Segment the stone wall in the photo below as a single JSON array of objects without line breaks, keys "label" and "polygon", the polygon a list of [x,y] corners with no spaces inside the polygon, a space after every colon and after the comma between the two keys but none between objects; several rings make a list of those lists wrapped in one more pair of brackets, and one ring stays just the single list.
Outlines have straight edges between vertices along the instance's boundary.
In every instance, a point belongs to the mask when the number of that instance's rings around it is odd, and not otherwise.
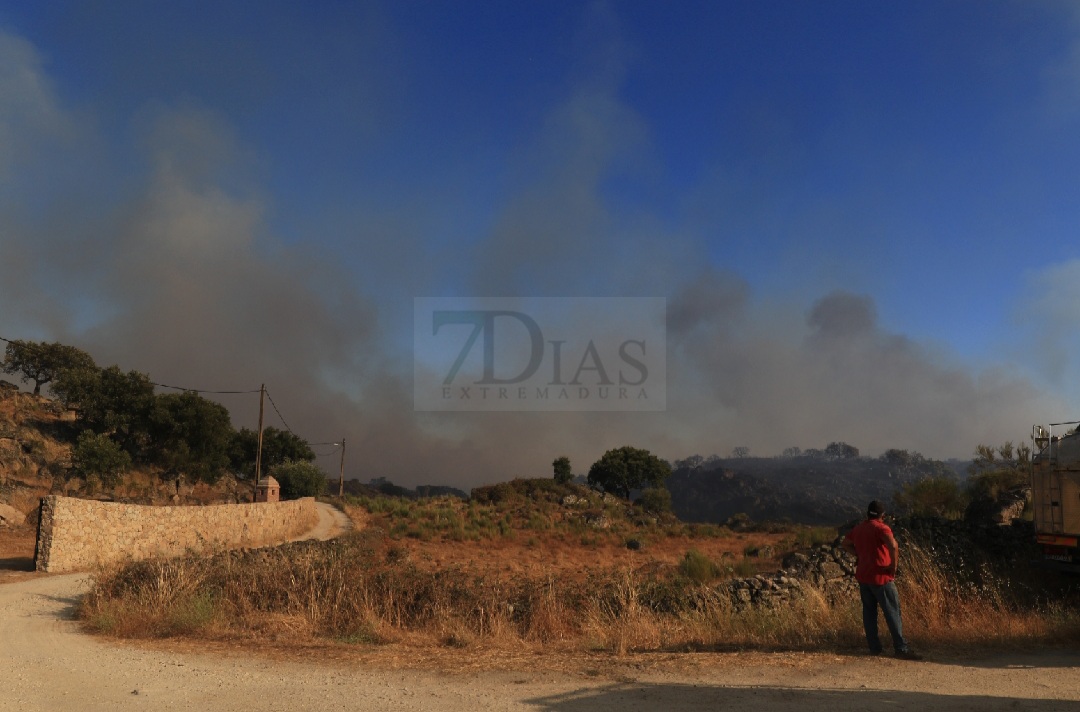
[{"label": "stone wall", "polygon": [[[1030,583],[1037,593],[1045,593],[1045,582],[1033,580],[1029,562],[1037,558],[1038,551],[1034,544],[1034,528],[1030,522],[1015,520],[1006,525],[983,522],[959,521],[912,517],[899,521],[888,518],[900,547],[900,576],[904,575],[904,558],[912,546],[918,547],[959,585],[982,585],[995,578],[998,583],[1008,580],[1013,593],[1020,596]],[[842,536],[832,542],[790,553],[784,557],[781,571],[725,582],[719,586],[719,593],[726,596],[737,610],[753,607],[778,607],[803,594],[808,585],[816,589],[831,603],[859,600],[858,584],[854,578],[856,559],[842,548]],[[841,529],[846,533],[854,522]]]},{"label": "stone wall", "polygon": [[76,571],[133,560],[278,544],[309,531],[319,521],[314,498],[272,503],[161,507],[114,503],[55,496],[43,497],[35,558],[37,570],[51,572]]},{"label": "stone wall", "polygon": [[808,585],[818,589],[830,603],[847,600],[858,600],[858,587],[854,577],[855,559],[840,547],[842,540],[838,538],[833,545],[824,545],[789,554],[783,559],[782,570],[773,574],[762,574],[752,577],[727,581],[719,588],[730,600],[736,611],[753,606],[772,608],[781,606],[803,594]]}]

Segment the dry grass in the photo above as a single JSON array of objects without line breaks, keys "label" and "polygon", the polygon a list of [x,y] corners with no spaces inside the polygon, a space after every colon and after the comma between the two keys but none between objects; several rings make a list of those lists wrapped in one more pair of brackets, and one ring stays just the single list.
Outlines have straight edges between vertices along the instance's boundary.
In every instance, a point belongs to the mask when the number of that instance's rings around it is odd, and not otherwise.
[{"label": "dry grass", "polygon": [[[111,635],[139,638],[181,637],[295,648],[318,645],[365,649],[397,645],[416,650],[459,649],[496,654],[520,650],[611,654],[741,650],[860,651],[864,645],[857,599],[829,603],[822,593],[809,587],[802,597],[780,607],[737,610],[715,584],[695,582],[676,566],[588,570],[569,575],[554,572],[500,575],[464,566],[431,568],[418,565],[407,551],[375,530],[327,543],[307,543],[251,552],[222,554],[212,558],[142,562],[98,575],[94,589],[83,601],[81,615],[91,628]],[[976,588],[954,580],[921,552],[910,551],[900,584],[907,633],[922,649],[985,648],[1005,644],[1074,642],[1080,640],[1080,616],[1061,605],[1041,604],[1022,606],[1007,599],[1004,587],[986,583]]]},{"label": "dry grass", "polygon": [[[496,502],[464,502],[453,497],[414,501],[392,498],[348,498],[343,508],[358,526],[383,530],[394,547],[420,568],[434,569],[461,566],[487,576],[580,577],[587,571],[678,567],[687,551],[694,548],[719,565],[725,574],[749,575],[778,569],[780,554],[791,547],[807,528],[794,526],[775,531],[737,532],[713,525],[685,524],[672,517],[651,517],[624,503],[604,502],[584,488],[574,487],[556,491],[552,499],[518,496],[510,489]],[[584,500],[573,507],[562,506],[557,499],[568,492]],[[602,515],[603,527],[592,525]],[[523,487],[537,481],[520,481]]]},{"label": "dry grass", "polygon": [[[916,547],[905,550],[903,575],[897,579],[906,628],[933,642],[935,646],[950,648],[983,647],[1071,643],[1080,642],[1080,614],[1076,609],[1075,591],[1047,590],[1044,595],[1032,596],[1030,589],[1014,590],[1013,582],[985,566],[974,579],[959,579],[944,567],[937,564],[928,553]],[[1025,571],[1016,571],[1018,577],[1025,577]]]}]

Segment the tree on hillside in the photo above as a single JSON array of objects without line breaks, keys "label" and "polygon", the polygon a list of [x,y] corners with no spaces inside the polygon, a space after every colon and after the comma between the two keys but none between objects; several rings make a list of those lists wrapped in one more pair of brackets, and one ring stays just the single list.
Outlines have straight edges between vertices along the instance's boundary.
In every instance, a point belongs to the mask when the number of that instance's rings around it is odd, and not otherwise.
[{"label": "tree on hillside", "polygon": [[997,447],[979,444],[976,448],[975,457],[968,468],[968,489],[972,496],[981,497],[996,498],[999,493],[1029,483],[1029,465],[1031,457],[1031,448],[1026,444],[1015,446],[1010,440]]},{"label": "tree on hillside", "polygon": [[95,364],[89,354],[75,347],[54,342],[50,343],[17,340],[7,343],[2,369],[5,373],[12,374],[20,373],[24,382],[32,381],[35,383],[34,394],[39,395],[42,386],[55,380],[65,370],[85,368],[94,368]]},{"label": "tree on hillside", "polygon": [[573,475],[569,458],[564,456],[560,456],[553,461],[553,472],[555,481],[560,484],[569,484],[573,479]]},{"label": "tree on hillside", "polygon": [[52,387],[53,392],[65,406],[76,410],[78,420],[96,433],[108,435],[134,457],[143,457],[149,440],[149,415],[155,400],[154,387],[147,375],[136,371],[122,372],[116,365],[105,368],[79,368],[62,371]]},{"label": "tree on hillside", "polygon": [[304,461],[289,460],[275,466],[270,474],[279,482],[281,499],[295,499],[305,497],[313,497],[322,495],[326,489],[327,481],[326,475],[312,462]]},{"label": "tree on hillside", "polygon": [[902,470],[910,466],[916,459],[922,457],[917,453],[911,454],[906,450],[893,448],[887,450],[883,454],[880,459],[890,466]]},{"label": "tree on hillside", "polygon": [[592,486],[618,495],[625,499],[629,499],[631,490],[646,487],[661,487],[666,479],[671,473],[671,466],[646,450],[626,446],[608,451],[591,466],[588,475],[588,483]]},{"label": "tree on hillside", "polygon": [[705,458],[698,454],[694,454],[684,459],[674,461],[673,465],[675,469],[686,469],[691,470],[704,464]]},{"label": "tree on hillside", "polygon": [[834,459],[855,459],[859,457],[860,452],[857,448],[844,442],[831,442],[825,449],[825,456]]},{"label": "tree on hillside", "polygon": [[[280,430],[271,426],[264,429],[263,434],[262,467],[263,472],[267,472],[288,460],[309,462],[314,460],[316,456],[307,441],[287,431]],[[254,476],[255,462],[258,449],[258,432],[247,428],[242,428],[233,435],[229,448],[230,465],[234,471],[250,478]]]},{"label": "tree on hillside", "polygon": [[161,394],[155,396],[149,416],[148,432],[150,436],[149,449],[152,461],[165,468],[181,472],[193,478],[212,483],[218,480],[230,463],[230,449],[235,435],[227,409],[223,406],[204,398],[193,392]]},{"label": "tree on hillside", "polygon": [[735,459],[741,459],[749,457],[750,453],[750,448],[746,446],[738,446],[733,448],[731,453],[731,457]]}]

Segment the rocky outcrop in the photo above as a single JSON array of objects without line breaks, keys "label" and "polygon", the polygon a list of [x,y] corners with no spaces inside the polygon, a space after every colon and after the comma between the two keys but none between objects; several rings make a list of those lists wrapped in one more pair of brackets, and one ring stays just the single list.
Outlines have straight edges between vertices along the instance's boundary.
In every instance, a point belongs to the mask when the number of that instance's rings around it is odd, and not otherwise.
[{"label": "rocky outcrop", "polygon": [[965,511],[964,518],[968,523],[977,524],[1009,525],[1016,519],[1021,518],[1027,503],[1031,498],[1031,486],[1023,486],[999,493],[996,497],[984,496],[974,498],[969,504]]},{"label": "rocky outcrop", "polygon": [[17,526],[21,525],[25,520],[23,513],[7,504],[0,503],[0,526],[4,527]]}]

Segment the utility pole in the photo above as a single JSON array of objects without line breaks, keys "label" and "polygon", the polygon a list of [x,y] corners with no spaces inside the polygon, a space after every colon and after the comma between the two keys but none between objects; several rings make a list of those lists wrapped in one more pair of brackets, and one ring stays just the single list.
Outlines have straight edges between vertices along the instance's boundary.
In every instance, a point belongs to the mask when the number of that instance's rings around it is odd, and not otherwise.
[{"label": "utility pole", "polygon": [[343,484],[344,470],[345,442],[344,436],[341,441],[341,458],[339,482],[339,498],[343,498],[344,492]]},{"label": "utility pole", "polygon": [[265,384],[261,384],[260,391],[260,397],[258,427],[258,441],[255,465],[255,474],[253,488],[253,503],[257,501],[258,484],[261,478],[261,462],[263,442],[264,401],[265,389]]}]

